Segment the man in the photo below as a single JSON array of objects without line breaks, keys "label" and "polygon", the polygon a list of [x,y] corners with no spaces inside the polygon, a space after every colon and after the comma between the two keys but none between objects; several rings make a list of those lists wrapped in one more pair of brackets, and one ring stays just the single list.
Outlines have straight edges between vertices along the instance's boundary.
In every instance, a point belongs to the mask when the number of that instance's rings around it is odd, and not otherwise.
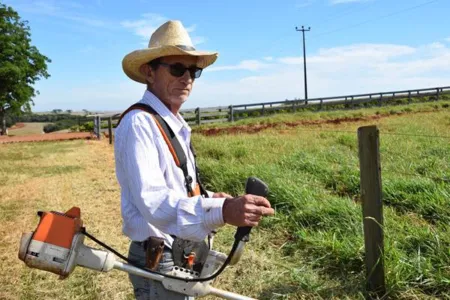
[{"label": "man", "polygon": [[[223,192],[216,193],[208,192],[209,197],[189,194],[187,189],[194,189],[197,182],[195,162],[190,146],[191,129],[179,114],[179,110],[190,94],[195,79],[199,78],[203,69],[215,62],[218,53],[195,51],[187,31],[179,21],[169,21],[161,26],[152,34],[148,48],[135,51],[125,56],[123,63],[124,72],[133,80],[148,85],[143,97],[139,102],[150,106],[167,124],[175,134],[187,158],[187,171],[192,179],[192,187],[187,184],[182,170],[176,165],[175,160],[155,120],[150,113],[137,109],[128,111],[123,117],[115,133],[115,153],[117,177],[121,188],[121,206],[123,221],[123,231],[132,241],[129,252],[129,259],[145,264],[145,253],[143,244],[150,236],[163,238],[165,247],[162,259],[159,264],[159,272],[169,272],[173,265],[171,247],[175,236],[186,240],[201,241],[211,232],[227,223],[236,226],[257,226],[262,216],[272,215],[273,211],[268,200],[262,197],[249,195],[234,198]],[[130,275],[136,299],[188,299],[185,295],[178,294],[164,289],[160,283],[139,277]]]}]

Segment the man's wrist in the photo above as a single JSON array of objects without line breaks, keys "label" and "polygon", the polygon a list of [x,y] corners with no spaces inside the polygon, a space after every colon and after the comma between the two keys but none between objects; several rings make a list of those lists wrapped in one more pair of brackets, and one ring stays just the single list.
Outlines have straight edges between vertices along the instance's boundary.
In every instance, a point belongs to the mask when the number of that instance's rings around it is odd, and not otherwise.
[{"label": "man's wrist", "polygon": [[226,198],[224,202],[223,201],[222,211],[222,215],[224,223],[227,223],[226,212],[227,208],[230,203],[231,198]]}]

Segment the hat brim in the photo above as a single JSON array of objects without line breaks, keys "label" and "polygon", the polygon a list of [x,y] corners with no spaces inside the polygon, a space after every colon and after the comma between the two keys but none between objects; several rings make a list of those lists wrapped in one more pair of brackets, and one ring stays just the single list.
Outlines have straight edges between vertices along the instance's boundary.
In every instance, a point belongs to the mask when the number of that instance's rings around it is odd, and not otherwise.
[{"label": "hat brim", "polygon": [[159,47],[156,47],[133,51],[125,56],[122,62],[122,66],[125,73],[129,78],[135,81],[146,84],[145,76],[139,70],[142,65],[160,57],[178,55],[184,55],[195,56],[199,58],[197,64],[197,66],[201,68],[205,68],[214,63],[218,56],[218,52],[196,51],[197,50],[191,51],[183,50],[176,46],[163,46]]}]

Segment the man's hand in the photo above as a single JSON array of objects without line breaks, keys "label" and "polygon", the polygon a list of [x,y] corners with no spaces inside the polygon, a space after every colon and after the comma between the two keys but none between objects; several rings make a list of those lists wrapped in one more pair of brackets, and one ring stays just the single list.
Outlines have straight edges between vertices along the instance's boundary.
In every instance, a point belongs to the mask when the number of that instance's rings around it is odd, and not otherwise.
[{"label": "man's hand", "polygon": [[226,199],[223,205],[222,210],[224,222],[238,227],[249,226],[257,226],[262,217],[262,216],[266,216],[273,215],[274,211],[271,207],[270,202],[266,198],[259,196],[248,194],[240,197]]},{"label": "man's hand", "polygon": [[234,197],[226,193],[222,192],[217,192],[213,194],[212,198],[232,198]]}]

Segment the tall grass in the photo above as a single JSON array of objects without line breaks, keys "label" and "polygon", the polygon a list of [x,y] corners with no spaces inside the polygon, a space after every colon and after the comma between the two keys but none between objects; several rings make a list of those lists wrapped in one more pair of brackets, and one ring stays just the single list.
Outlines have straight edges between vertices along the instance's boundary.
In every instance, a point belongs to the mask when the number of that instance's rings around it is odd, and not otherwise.
[{"label": "tall grass", "polygon": [[[256,175],[266,181],[271,189],[269,199],[278,212],[275,218],[265,220],[262,226],[268,242],[277,241],[282,247],[279,256],[282,261],[289,260],[289,275],[297,287],[295,291],[281,289],[279,293],[290,297],[357,298],[362,296],[364,284],[364,256],[361,208],[359,201],[359,167],[356,132],[359,125],[368,125],[367,120],[335,126],[325,124],[306,127],[298,127],[280,132],[279,128],[256,134],[219,135],[214,137],[195,136],[195,144],[198,149],[202,173],[208,183],[223,190],[235,193],[241,193],[246,176]],[[391,117],[370,122],[378,125],[380,129],[384,210],[385,256],[386,275],[389,295],[395,298],[433,297],[440,298],[449,297],[450,285],[450,183],[450,139],[448,135],[450,124],[448,108],[432,113],[421,113]],[[309,266],[313,273],[306,273],[297,279],[297,270]],[[278,286],[282,280],[271,280],[266,285]],[[418,112],[425,107],[417,106]],[[302,281],[311,282],[308,286]]]}]

